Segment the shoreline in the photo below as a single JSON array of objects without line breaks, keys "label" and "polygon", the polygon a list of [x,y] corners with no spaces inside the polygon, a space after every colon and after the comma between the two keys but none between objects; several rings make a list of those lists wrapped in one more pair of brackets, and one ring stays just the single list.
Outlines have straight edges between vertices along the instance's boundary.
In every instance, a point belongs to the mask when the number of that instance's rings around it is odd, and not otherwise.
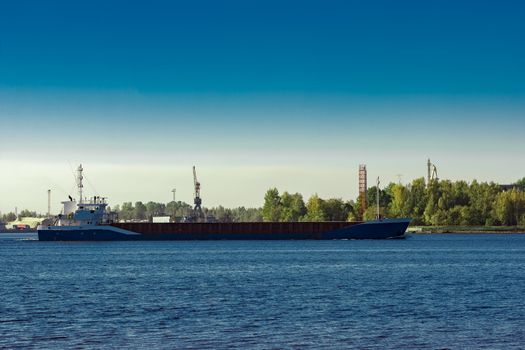
[{"label": "shoreline", "polygon": [[487,226],[489,227],[481,226],[416,226],[414,227],[410,227],[407,229],[407,233],[414,234],[453,234],[457,233],[462,234],[470,234],[468,233],[477,234],[525,234],[525,227],[509,226]]}]

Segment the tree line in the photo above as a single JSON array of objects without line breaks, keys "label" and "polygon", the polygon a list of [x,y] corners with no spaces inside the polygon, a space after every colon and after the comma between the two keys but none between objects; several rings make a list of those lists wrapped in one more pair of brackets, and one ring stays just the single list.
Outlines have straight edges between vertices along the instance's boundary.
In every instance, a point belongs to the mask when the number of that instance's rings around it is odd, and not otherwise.
[{"label": "tree line", "polygon": [[[425,225],[477,225],[494,226],[505,225],[509,226],[520,225],[525,226],[525,178],[519,181],[515,185],[507,189],[495,183],[479,182],[451,181],[447,180],[435,181],[426,184],[423,178],[413,180],[409,185],[390,184],[384,189],[380,191],[380,208],[383,215],[391,217],[412,217],[414,224]],[[376,187],[369,189],[367,197],[370,199],[375,197]],[[370,218],[372,213],[369,206],[365,213],[365,218]]]},{"label": "tree line", "polygon": [[[18,215],[18,219],[21,219],[25,217],[37,217],[41,218],[47,216],[42,214],[37,214],[37,212],[35,211],[31,211],[27,209],[23,209]],[[17,220],[17,216],[14,212],[10,212],[8,213],[2,214],[0,217],[0,221],[3,222],[11,222]]]},{"label": "tree line", "polygon": [[381,217],[411,217],[415,225],[513,226],[517,225],[525,226],[525,177],[509,188],[493,183],[473,181],[469,184],[465,181],[433,180],[427,184],[424,178],[419,178],[406,185],[391,183],[383,189],[373,186],[367,190],[365,211],[361,214],[361,198],[354,201],[344,201],[340,198],[321,199],[317,194],[312,195],[305,204],[301,194],[284,192],[281,196],[276,188],[269,189],[265,195],[262,216],[264,221],[341,221],[370,220],[377,217],[377,195],[379,190],[379,211]]},{"label": "tree line", "polygon": [[[379,190],[379,204],[381,217],[411,217],[414,225],[446,225],[525,226],[525,177],[509,188],[493,183],[473,181],[469,183],[464,181],[434,180],[427,184],[424,178],[417,178],[407,185],[392,183],[381,189],[374,186],[368,189],[366,195],[366,210],[362,214],[360,199],[345,201],[340,198],[322,199],[316,193],[305,201],[300,193],[279,192],[277,188],[271,188],[265,193],[263,206],[258,208],[239,207],[235,208],[216,207],[204,208],[205,214],[221,222],[236,222],[271,221],[281,222],[302,221],[345,221],[370,220],[376,218],[376,195]],[[150,220],[155,216],[170,216],[178,218],[191,215],[193,206],[181,201],[165,203],[136,201],[124,203],[113,208],[121,220]],[[18,217],[32,217],[43,216],[28,210],[22,210]],[[16,217],[14,213],[8,213],[1,216],[4,222],[14,221]]]},{"label": "tree line", "polygon": [[[181,201],[172,201],[167,204],[149,201],[145,204],[138,200],[134,205],[132,202],[124,202],[121,206],[117,205],[112,209],[117,213],[120,220],[132,221],[133,220],[149,220],[155,216],[170,216],[179,219],[192,215],[193,207],[188,203]],[[261,208],[247,208],[243,207],[233,208],[226,208],[222,206],[207,208],[202,209],[207,217],[212,217],[221,222],[240,222],[263,221]]]}]

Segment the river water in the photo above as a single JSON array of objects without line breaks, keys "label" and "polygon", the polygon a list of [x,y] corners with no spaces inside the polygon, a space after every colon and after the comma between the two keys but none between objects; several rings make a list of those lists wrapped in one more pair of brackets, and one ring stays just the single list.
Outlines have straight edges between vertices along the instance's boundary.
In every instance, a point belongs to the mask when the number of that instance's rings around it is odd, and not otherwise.
[{"label": "river water", "polygon": [[196,242],[37,242],[32,234],[23,236],[0,234],[0,348],[180,348],[202,349],[243,348],[337,349],[344,348],[375,349],[395,348],[410,349],[466,349],[523,348],[525,343],[525,235],[485,234],[414,235],[405,240],[377,241],[230,241]]}]

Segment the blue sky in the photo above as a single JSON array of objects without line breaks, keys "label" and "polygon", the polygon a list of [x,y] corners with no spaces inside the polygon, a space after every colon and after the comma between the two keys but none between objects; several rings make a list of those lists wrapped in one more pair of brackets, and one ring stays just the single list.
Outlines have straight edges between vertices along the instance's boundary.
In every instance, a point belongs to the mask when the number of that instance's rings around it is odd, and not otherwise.
[{"label": "blue sky", "polygon": [[260,205],[267,187],[354,199],[357,191],[357,166],[366,162],[371,177],[380,176],[387,182],[424,176],[427,156],[435,162],[442,178],[510,182],[525,176],[524,156],[525,104],[525,4],[518,1],[163,1],[5,1],[0,4],[0,164],[0,212],[18,206],[46,210],[45,191],[51,186],[59,199],[69,193],[72,182],[70,164],[84,163],[98,190],[115,202],[143,200],[169,201],[172,187],[178,187],[181,200],[191,201],[191,166],[196,163],[201,171],[205,205]]}]

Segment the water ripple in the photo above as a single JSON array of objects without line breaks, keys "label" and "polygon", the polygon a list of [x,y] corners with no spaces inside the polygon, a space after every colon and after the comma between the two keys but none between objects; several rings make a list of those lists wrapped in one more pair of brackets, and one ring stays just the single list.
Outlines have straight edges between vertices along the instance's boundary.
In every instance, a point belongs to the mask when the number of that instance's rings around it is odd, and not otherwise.
[{"label": "water ripple", "polygon": [[45,243],[14,239],[0,239],[0,348],[71,348],[94,349],[106,348],[215,349],[247,348],[330,349],[352,348],[365,349],[401,348],[405,349],[502,348],[521,348],[525,340],[525,303],[522,297],[525,292],[525,235],[441,236],[424,235],[403,241],[169,242]]}]

